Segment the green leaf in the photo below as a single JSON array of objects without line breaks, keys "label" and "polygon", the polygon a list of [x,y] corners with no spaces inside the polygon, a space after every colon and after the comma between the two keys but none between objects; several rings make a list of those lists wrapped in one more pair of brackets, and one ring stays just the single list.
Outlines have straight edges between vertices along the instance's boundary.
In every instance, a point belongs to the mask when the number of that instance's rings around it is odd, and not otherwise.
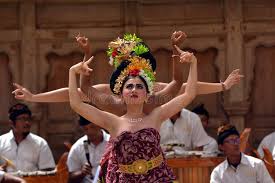
[{"label": "green leaf", "polygon": [[138,42],[142,42],[142,39],[136,36],[136,34],[133,34],[128,33],[124,34],[124,39],[127,41],[134,41],[138,43]]},{"label": "green leaf", "polygon": [[114,48],[108,48],[107,52],[106,50],[108,56],[110,57],[111,56],[113,51],[114,51]]},{"label": "green leaf", "polygon": [[117,59],[118,58],[114,58],[114,65],[116,69],[119,65],[119,63]]},{"label": "green leaf", "polygon": [[144,45],[141,44],[136,46],[133,48],[133,51],[137,54],[135,55],[140,55],[149,51],[149,48]]}]

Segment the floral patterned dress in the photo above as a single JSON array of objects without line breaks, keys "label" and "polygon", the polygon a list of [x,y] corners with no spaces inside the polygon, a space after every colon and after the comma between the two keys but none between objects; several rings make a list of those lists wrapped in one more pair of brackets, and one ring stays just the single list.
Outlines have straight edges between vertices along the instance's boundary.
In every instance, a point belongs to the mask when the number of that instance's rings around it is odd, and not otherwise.
[{"label": "floral patterned dress", "polygon": [[107,150],[104,156],[103,156],[101,165],[102,167],[101,177],[102,182],[107,183],[171,183],[175,178],[173,174],[171,169],[166,164],[165,160],[158,166],[154,168],[147,171],[147,173],[141,174],[130,173],[126,173],[119,171],[119,164],[128,165],[133,163],[134,161],[142,159],[149,161],[158,156],[163,154],[160,145],[160,136],[157,130],[153,128],[144,128],[133,133],[131,132],[124,132],[120,134],[117,138],[110,140],[107,146]]}]

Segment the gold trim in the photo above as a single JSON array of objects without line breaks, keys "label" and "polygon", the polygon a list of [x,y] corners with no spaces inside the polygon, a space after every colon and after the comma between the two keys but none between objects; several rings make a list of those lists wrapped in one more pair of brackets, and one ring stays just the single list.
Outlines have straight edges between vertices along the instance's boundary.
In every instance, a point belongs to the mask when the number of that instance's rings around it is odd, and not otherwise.
[{"label": "gold trim", "polygon": [[145,174],[150,170],[154,168],[159,166],[163,161],[163,157],[162,154],[161,154],[156,157],[150,160],[140,159],[133,162],[132,164],[128,165],[119,164],[119,171],[123,173],[133,173],[138,175],[139,174]]}]

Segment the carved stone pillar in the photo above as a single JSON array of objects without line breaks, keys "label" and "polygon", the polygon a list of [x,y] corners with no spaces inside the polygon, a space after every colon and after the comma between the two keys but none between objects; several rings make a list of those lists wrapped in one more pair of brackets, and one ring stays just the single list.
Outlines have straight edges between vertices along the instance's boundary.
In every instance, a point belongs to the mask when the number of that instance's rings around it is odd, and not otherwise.
[{"label": "carved stone pillar", "polygon": [[[20,3],[20,19],[21,41],[20,49],[21,53],[21,61],[20,59],[22,70],[22,79],[21,81],[23,86],[27,88],[31,91],[35,93],[37,92],[37,84],[39,76],[37,71],[36,46],[36,39],[35,18],[36,16],[35,11],[35,0],[27,0]],[[40,121],[42,116],[41,110],[38,103],[28,103],[33,113],[36,122],[34,123],[32,128],[34,132],[39,134],[44,137],[47,135],[44,132],[47,130],[40,130],[45,129],[45,125],[43,125],[43,121]]]},{"label": "carved stone pillar", "polygon": [[225,105],[225,109],[227,113],[229,116],[230,123],[234,125],[238,130],[240,133],[245,127],[245,116],[247,113],[250,105],[249,102],[235,102],[237,103],[232,103]]},{"label": "carved stone pillar", "polygon": [[22,37],[21,44],[21,60],[23,67],[23,79],[22,81],[24,86],[28,88],[32,91],[36,91],[36,87],[37,79],[36,81],[37,76],[35,70],[36,72],[37,67],[36,66],[36,48],[35,39],[36,35],[35,28],[35,5],[34,1],[30,0],[26,1],[23,1],[20,5],[20,19],[21,39]]},{"label": "carved stone pillar", "polygon": [[[243,62],[244,58],[243,51],[243,46],[242,23],[242,1],[236,1],[226,0],[224,5],[225,11],[225,26],[227,34],[226,37],[226,44],[227,50],[226,55],[227,71],[228,75],[233,69],[239,68],[243,73],[244,69]],[[244,80],[241,83],[231,89],[228,94],[225,98],[225,109],[229,114],[230,122],[237,126],[240,131],[244,129],[245,123],[244,115],[247,113],[248,107],[245,102],[244,87]]]}]

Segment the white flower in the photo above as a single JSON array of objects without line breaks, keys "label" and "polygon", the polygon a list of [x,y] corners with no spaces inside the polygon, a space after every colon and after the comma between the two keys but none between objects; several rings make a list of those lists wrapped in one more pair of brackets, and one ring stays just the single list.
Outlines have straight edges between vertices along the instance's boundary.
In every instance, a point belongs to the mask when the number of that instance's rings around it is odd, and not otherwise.
[{"label": "white flower", "polygon": [[146,83],[148,87],[149,93],[152,94],[153,92],[153,83],[146,73],[145,74],[144,70],[140,70],[139,75],[143,77],[146,82]]},{"label": "white flower", "polygon": [[113,66],[113,64],[114,60],[112,56],[110,56],[109,59],[109,64]]}]

